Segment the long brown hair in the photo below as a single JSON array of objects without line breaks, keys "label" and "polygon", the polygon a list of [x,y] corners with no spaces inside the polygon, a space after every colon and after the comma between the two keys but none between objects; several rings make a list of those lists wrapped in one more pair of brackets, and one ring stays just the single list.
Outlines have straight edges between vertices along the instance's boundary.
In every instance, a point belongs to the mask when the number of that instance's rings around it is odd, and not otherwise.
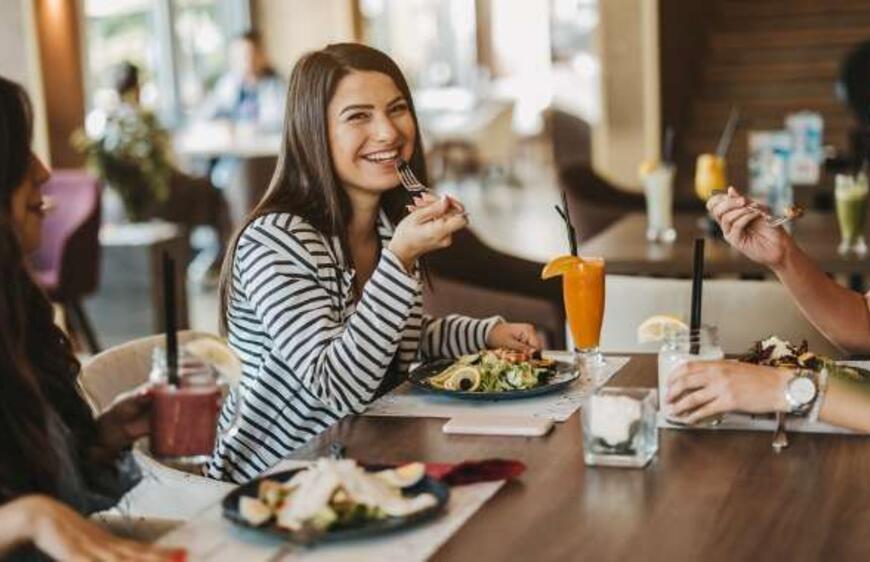
[{"label": "long brown hair", "polygon": [[[416,114],[408,85],[401,71],[390,57],[376,49],[357,43],[340,43],[304,55],[296,64],[291,74],[286,103],[282,144],[275,171],[267,191],[234,236],[224,260],[220,280],[220,322],[222,334],[227,332],[227,315],[232,289],[232,272],[236,248],[241,234],[250,223],[266,214],[284,212],[302,217],[324,235],[338,237],[348,267],[353,267],[347,232],[352,210],[350,201],[333,166],[327,128],[327,107],[341,79],[352,71],[376,71],[390,77],[407,101],[417,132],[409,165],[420,180],[427,184],[427,176]],[[403,189],[391,189],[382,196],[381,206],[395,225],[404,217],[410,198]]]},{"label": "long brown hair", "polygon": [[31,168],[32,110],[25,91],[17,84],[0,77],[0,498],[26,491],[55,492],[58,463],[48,430],[48,413],[53,410],[76,432],[83,430],[88,437],[95,435],[95,426],[87,406],[78,394],[75,385],[79,367],[66,336],[54,323],[52,307],[27,270],[25,259],[12,219],[11,201],[13,193],[22,185]]}]

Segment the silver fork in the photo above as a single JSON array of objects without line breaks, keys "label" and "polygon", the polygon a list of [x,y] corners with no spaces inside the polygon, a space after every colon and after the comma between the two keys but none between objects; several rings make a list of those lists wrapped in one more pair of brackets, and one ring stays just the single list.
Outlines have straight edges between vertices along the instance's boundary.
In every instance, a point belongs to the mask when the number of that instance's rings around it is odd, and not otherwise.
[{"label": "silver fork", "polygon": [[785,224],[798,217],[794,215],[777,216],[767,213],[759,204],[752,202],[748,206],[762,213],[768,226],[776,228]]},{"label": "silver fork", "polygon": [[399,175],[400,181],[403,187],[408,191],[413,194],[429,191],[428,188],[420,182],[414,174],[409,164],[402,159],[399,159],[396,164],[396,169]]},{"label": "silver fork", "polygon": [[776,415],[777,426],[772,443],[772,447],[777,454],[789,445],[788,438],[785,429],[785,425],[786,415],[781,412],[777,412]]}]

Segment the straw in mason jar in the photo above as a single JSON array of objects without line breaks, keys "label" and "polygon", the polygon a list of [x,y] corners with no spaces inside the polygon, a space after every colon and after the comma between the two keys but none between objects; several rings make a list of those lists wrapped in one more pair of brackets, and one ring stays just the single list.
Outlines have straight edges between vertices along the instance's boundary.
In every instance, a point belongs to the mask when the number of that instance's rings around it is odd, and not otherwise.
[{"label": "straw in mason jar", "polygon": [[704,260],[705,238],[695,238],[694,243],[693,269],[692,284],[691,309],[690,324],[690,354],[695,355],[699,354],[700,350],[700,336],[701,320],[702,298],[702,287],[704,272]]},{"label": "straw in mason jar", "polygon": [[162,253],[163,276],[164,306],[164,329],[166,336],[166,357],[167,379],[168,384],[179,387],[178,364],[178,349],[176,315],[175,272],[175,262],[166,251]]}]

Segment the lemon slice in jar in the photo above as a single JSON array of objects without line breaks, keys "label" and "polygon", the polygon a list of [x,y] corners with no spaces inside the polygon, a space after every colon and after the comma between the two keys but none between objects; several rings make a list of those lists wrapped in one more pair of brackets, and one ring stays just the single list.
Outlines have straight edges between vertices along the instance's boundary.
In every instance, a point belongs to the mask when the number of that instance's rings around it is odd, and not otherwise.
[{"label": "lemon slice in jar", "polygon": [[669,315],[655,315],[648,318],[641,323],[637,330],[637,337],[638,343],[642,343],[659,342],[664,340],[667,334],[683,332],[688,332],[689,328],[684,322],[675,316]]}]

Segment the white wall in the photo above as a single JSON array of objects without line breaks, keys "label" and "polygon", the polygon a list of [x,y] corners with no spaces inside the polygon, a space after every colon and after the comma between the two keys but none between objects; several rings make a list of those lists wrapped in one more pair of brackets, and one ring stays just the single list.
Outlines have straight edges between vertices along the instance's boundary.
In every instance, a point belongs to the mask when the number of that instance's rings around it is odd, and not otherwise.
[{"label": "white wall", "polygon": [[23,85],[31,96],[35,112],[34,149],[45,161],[49,161],[45,107],[39,65],[38,47],[36,40],[36,30],[32,0],[1,0],[0,5],[0,75]]},{"label": "white wall", "polygon": [[354,41],[352,3],[348,0],[257,0],[254,4],[256,23],[263,37],[264,45],[272,63],[280,74],[287,77],[298,58],[306,52],[324,47],[327,43],[350,41]]},{"label": "white wall", "polygon": [[659,139],[660,121],[657,17],[658,0],[600,0],[599,48],[602,78],[602,119],[593,131],[593,156],[595,169],[620,185],[639,189],[638,167],[645,158],[658,158],[660,145]]}]

